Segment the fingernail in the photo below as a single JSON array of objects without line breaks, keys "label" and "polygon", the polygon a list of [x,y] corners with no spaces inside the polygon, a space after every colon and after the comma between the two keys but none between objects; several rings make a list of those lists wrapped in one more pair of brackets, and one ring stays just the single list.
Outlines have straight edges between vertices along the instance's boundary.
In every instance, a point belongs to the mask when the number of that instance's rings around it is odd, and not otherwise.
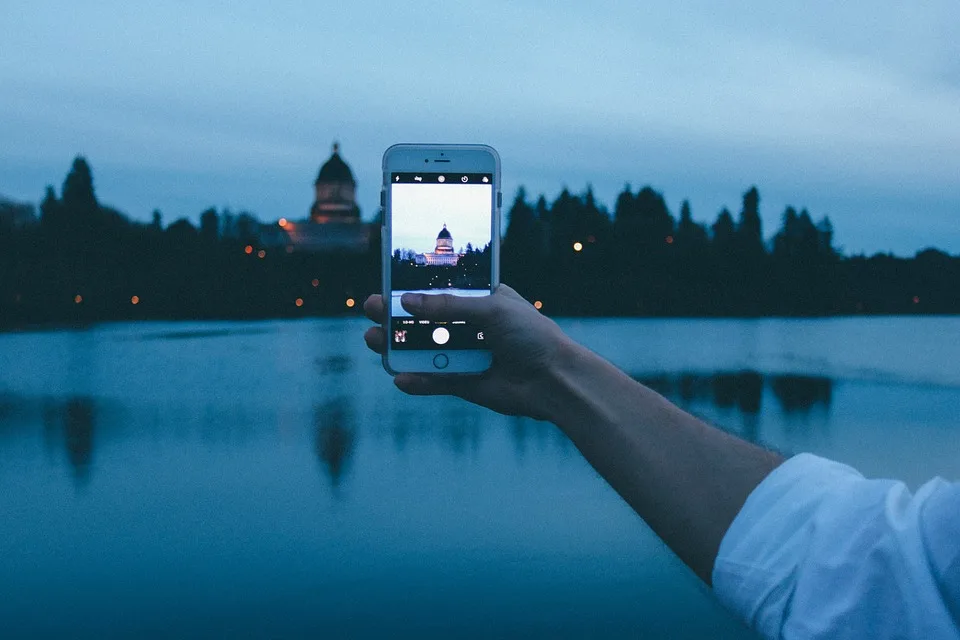
[{"label": "fingernail", "polygon": [[419,294],[406,293],[401,298],[403,306],[409,310],[414,312],[419,311],[422,307],[422,300],[423,296]]}]

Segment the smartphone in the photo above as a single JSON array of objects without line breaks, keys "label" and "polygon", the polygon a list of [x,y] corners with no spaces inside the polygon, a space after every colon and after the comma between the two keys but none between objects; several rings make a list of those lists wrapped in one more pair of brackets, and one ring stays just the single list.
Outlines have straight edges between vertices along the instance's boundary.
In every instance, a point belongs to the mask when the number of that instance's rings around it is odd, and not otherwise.
[{"label": "smartphone", "polygon": [[500,221],[500,158],[492,147],[483,145],[398,144],[387,149],[383,156],[383,291],[387,312],[385,327],[387,345],[383,357],[384,368],[391,373],[479,373],[489,368],[493,358],[484,341],[483,329],[464,320],[436,321],[414,318],[401,306],[401,296],[408,292],[432,295],[491,296],[499,281]]}]

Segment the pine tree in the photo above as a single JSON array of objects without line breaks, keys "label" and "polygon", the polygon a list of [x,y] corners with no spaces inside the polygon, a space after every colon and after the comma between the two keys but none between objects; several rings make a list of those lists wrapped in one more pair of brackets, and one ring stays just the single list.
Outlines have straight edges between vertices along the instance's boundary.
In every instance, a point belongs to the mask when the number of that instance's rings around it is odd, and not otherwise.
[{"label": "pine tree", "polygon": [[97,214],[99,207],[94,189],[92,174],[89,164],[83,156],[77,156],[74,160],[70,171],[64,181],[62,192],[62,203],[67,216],[70,216],[72,221],[89,223]]},{"label": "pine tree", "polygon": [[764,247],[762,231],[762,223],[759,213],[759,205],[760,197],[757,188],[753,186],[743,194],[743,205],[736,231],[738,249],[746,257],[756,257],[764,253]]}]

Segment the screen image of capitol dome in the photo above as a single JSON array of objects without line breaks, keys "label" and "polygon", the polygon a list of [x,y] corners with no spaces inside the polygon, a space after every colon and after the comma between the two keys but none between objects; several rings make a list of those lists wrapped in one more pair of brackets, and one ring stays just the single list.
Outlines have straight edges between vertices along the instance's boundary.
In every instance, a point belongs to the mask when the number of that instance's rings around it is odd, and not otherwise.
[{"label": "screen image of capitol dome", "polygon": [[314,200],[305,219],[297,220],[291,216],[282,218],[272,225],[264,225],[260,234],[261,242],[266,246],[285,248],[287,253],[301,252],[316,253],[363,253],[369,250],[374,236],[379,230],[379,224],[362,221],[356,199],[356,181],[349,166],[341,157],[339,143],[333,143],[331,157],[321,166],[314,183]]},{"label": "screen image of capitol dome", "polygon": [[416,264],[421,265],[444,266],[456,266],[461,256],[462,255],[455,252],[451,233],[447,230],[446,223],[437,236],[436,245],[434,251],[430,253],[416,254],[414,259]]}]

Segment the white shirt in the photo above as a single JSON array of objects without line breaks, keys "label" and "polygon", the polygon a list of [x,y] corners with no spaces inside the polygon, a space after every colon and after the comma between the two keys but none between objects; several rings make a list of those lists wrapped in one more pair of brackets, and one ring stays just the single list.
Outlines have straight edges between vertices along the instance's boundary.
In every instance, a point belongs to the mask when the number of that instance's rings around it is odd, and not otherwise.
[{"label": "white shirt", "polygon": [[859,639],[914,638],[927,640],[960,638],[960,486],[936,477],[912,495],[902,483],[892,480],[868,480],[851,467],[809,454],[800,454],[784,462],[752,492],[723,539],[713,570],[713,589],[722,603],[745,623],[766,638],[816,638]]}]

